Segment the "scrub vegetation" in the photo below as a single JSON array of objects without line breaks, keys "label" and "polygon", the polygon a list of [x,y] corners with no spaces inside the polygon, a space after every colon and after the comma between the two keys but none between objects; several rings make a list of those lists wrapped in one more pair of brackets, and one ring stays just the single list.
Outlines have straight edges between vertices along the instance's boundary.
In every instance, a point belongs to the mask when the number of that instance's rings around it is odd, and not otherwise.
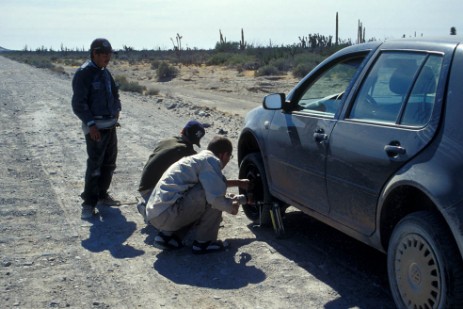
[{"label": "scrub vegetation", "polygon": [[[246,43],[243,36],[241,42],[227,42],[221,34],[221,39],[212,50],[188,49],[182,49],[180,38],[171,50],[138,50],[124,45],[122,49],[116,52],[113,57],[112,62],[126,62],[132,65],[150,65],[157,81],[164,82],[174,79],[178,76],[180,66],[220,66],[235,70],[239,73],[246,71],[254,71],[254,76],[277,76],[291,73],[294,77],[301,78],[328,56],[340,49],[352,43],[349,41],[336,44],[332,43],[332,37],[327,37],[316,34],[298,38],[301,42],[285,46],[276,46],[256,47]],[[58,51],[42,47],[35,50],[29,50],[26,46],[23,50],[3,52],[1,54],[16,61],[23,62],[39,68],[45,68],[60,73],[66,73],[62,66],[78,66],[90,57],[87,50],[71,50],[63,47]],[[147,89],[136,82],[132,82],[125,76],[119,76],[117,81],[122,90],[147,94]]]}]

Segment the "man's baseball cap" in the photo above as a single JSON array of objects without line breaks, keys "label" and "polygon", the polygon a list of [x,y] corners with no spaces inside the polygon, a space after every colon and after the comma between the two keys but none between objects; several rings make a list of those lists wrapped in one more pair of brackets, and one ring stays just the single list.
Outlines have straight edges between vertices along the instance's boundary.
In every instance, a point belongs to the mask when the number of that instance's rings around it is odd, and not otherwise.
[{"label": "man's baseball cap", "polygon": [[182,131],[182,133],[186,136],[188,140],[199,147],[201,147],[200,144],[200,140],[205,134],[205,130],[203,125],[199,122],[195,120],[190,120],[185,126]]},{"label": "man's baseball cap", "polygon": [[91,43],[91,47],[90,48],[92,52],[95,51],[98,53],[112,53],[113,51],[112,47],[108,40],[103,38],[97,38]]}]

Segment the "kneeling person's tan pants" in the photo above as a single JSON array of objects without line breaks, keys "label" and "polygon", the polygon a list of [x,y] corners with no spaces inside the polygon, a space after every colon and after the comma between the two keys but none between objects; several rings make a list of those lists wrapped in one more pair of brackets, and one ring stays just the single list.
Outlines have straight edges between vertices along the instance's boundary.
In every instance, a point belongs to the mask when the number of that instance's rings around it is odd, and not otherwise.
[{"label": "kneeling person's tan pants", "polygon": [[212,208],[210,204],[207,203],[204,190],[200,184],[197,184],[186,192],[183,197],[178,200],[170,207],[158,216],[150,220],[150,223],[155,227],[161,231],[171,232],[175,232],[185,228],[195,226],[195,240],[204,241],[212,241],[217,240],[218,232],[222,218],[222,211]]}]

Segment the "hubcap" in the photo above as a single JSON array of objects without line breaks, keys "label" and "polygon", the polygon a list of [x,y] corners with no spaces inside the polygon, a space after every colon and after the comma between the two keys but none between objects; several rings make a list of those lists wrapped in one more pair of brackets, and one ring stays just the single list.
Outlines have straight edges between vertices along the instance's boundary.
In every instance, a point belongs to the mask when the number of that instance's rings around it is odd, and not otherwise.
[{"label": "hubcap", "polygon": [[409,234],[401,240],[396,249],[395,256],[395,270],[397,286],[405,305],[409,308],[434,308],[438,306],[442,291],[442,282],[440,266],[436,256],[434,252],[426,240],[418,234]]},{"label": "hubcap", "polygon": [[409,268],[409,273],[408,275],[410,279],[411,284],[415,287],[417,288],[420,286],[422,277],[421,270],[419,266],[415,263],[412,263]]}]

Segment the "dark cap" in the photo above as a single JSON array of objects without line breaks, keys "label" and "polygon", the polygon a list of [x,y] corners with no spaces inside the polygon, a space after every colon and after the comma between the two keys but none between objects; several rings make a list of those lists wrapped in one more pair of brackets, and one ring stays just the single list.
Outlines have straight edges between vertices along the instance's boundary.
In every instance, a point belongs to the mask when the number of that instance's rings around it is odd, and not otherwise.
[{"label": "dark cap", "polygon": [[200,140],[205,134],[205,130],[203,125],[199,122],[195,120],[192,120],[187,123],[183,129],[182,133],[185,135],[190,142],[200,147]]},{"label": "dark cap", "polygon": [[113,52],[112,47],[108,40],[103,38],[97,38],[91,43],[91,47],[90,48],[91,52],[95,51],[98,53],[111,53]]}]

